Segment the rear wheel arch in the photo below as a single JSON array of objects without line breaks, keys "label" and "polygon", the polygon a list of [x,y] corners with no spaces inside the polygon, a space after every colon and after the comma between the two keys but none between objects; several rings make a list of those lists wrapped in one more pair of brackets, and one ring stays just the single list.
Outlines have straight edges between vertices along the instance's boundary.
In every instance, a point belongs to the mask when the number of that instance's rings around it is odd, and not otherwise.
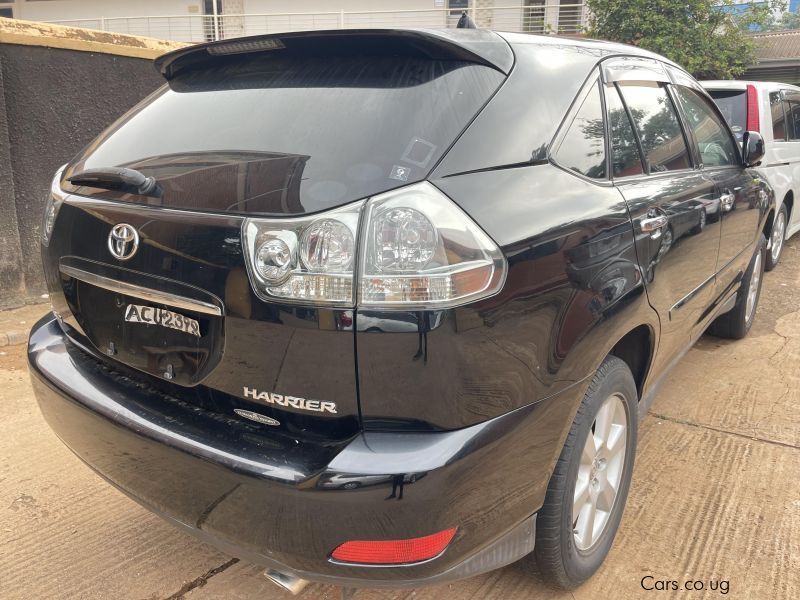
[{"label": "rear wheel arch", "polygon": [[787,207],[787,225],[789,220],[790,221],[793,211],[794,196],[792,190],[789,190],[786,194],[783,200],[783,204]]},{"label": "rear wheel arch", "polygon": [[764,226],[762,231],[766,239],[769,240],[771,237],[772,229],[774,224],[774,220],[776,215],[776,210],[773,206],[770,210],[764,223]]},{"label": "rear wheel arch", "polygon": [[637,390],[641,399],[645,382],[649,373],[655,346],[655,334],[650,325],[642,324],[632,329],[621,338],[612,348],[608,354],[623,360],[629,368],[636,384]]}]

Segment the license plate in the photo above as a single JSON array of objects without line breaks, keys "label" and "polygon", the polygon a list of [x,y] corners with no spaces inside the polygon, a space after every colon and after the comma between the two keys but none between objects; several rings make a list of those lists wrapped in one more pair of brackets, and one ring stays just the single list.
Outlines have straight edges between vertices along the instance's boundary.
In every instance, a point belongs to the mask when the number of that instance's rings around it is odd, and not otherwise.
[{"label": "license plate", "polygon": [[139,323],[164,327],[181,331],[195,336],[200,337],[199,322],[196,320],[168,310],[147,306],[129,304],[126,309],[124,321],[134,323]]}]

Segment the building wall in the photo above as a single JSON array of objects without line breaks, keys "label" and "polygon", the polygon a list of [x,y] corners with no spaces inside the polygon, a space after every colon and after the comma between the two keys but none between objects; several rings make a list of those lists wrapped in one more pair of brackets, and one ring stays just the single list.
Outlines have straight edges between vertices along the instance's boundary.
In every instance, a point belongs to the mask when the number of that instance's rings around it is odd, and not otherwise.
[{"label": "building wall", "polygon": [[[153,67],[152,57],[177,46],[165,42],[153,43],[146,40],[126,38],[131,46],[122,46],[124,37],[105,34],[89,34],[80,39],[69,37],[67,28],[37,26],[24,29],[8,26],[0,18],[0,30],[9,40],[19,35],[20,43],[0,43],[0,308],[19,305],[38,298],[45,290],[40,259],[40,232],[44,205],[54,173],[112,122],[161,84],[163,80]],[[41,45],[30,45],[34,36],[41,37]],[[42,34],[51,29],[54,35]],[[150,58],[134,58],[146,55]]]},{"label": "building wall", "polygon": [[37,21],[45,21],[83,19],[93,19],[99,17],[109,17],[155,15],[183,15],[190,14],[190,6],[195,8],[194,14],[202,14],[202,0],[137,0],[133,3],[129,0],[23,0],[16,3],[15,18]]},{"label": "building wall", "polygon": [[[134,2],[127,0],[17,0],[11,4],[15,9],[15,18],[42,21],[88,19],[104,17],[166,16],[198,15],[203,13],[203,0],[138,0]],[[253,14],[276,13],[304,13],[336,12],[343,10],[348,12],[371,11],[441,10],[448,5],[447,0],[237,0],[233,2],[222,0],[223,4],[230,4],[230,8],[226,7],[225,12],[234,13],[241,4],[244,13]],[[471,0],[469,6],[519,6],[524,0]]]}]

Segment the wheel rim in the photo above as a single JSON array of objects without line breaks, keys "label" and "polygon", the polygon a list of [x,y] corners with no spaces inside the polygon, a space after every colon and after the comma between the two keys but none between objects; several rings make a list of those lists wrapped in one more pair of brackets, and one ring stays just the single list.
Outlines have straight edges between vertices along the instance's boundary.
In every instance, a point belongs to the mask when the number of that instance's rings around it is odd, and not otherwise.
[{"label": "wheel rim", "polygon": [[623,398],[618,393],[608,397],[599,409],[584,445],[577,474],[573,503],[572,518],[574,541],[579,550],[588,550],[593,546],[605,531],[617,497],[622,480],[625,464],[628,427],[628,419]]},{"label": "wheel rim", "polygon": [[785,217],[783,212],[780,212],[773,227],[771,238],[771,255],[773,263],[779,259],[785,239]]},{"label": "wheel rim", "polygon": [[747,321],[749,322],[752,318],[755,311],[756,304],[756,300],[758,293],[761,276],[761,270],[762,252],[759,251],[755,258],[753,270],[747,295],[746,308]]},{"label": "wheel rim", "polygon": [[706,224],[706,215],[705,211],[701,211],[699,225],[700,229],[704,228]]}]

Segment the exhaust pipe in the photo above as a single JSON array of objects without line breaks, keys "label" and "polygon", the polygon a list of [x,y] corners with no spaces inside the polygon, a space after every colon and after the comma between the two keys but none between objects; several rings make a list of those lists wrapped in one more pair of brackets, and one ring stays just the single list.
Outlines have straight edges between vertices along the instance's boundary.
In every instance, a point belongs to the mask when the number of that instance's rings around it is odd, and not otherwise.
[{"label": "exhaust pipe", "polygon": [[294,595],[299,594],[310,582],[290,574],[283,573],[273,569],[268,569],[264,571],[265,578],[266,578],[280,587]]}]

